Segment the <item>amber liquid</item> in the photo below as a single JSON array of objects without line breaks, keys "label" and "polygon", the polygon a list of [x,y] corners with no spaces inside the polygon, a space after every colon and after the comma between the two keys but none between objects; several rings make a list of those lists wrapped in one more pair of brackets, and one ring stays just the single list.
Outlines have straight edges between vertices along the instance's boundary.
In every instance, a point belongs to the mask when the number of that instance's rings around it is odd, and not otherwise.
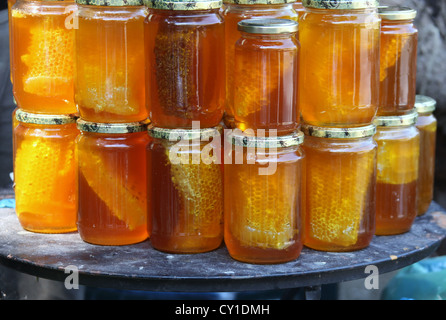
[{"label": "amber liquid", "polygon": [[[74,71],[74,29],[66,29],[65,22],[71,12],[65,13],[66,6],[74,5],[74,2],[54,2],[50,4],[39,1],[33,2],[24,1],[15,5],[12,11],[12,58],[13,92],[18,105],[25,111],[37,113],[58,114],[68,114],[78,112],[74,103],[74,87],[73,83]],[[39,9],[30,9],[36,5]],[[30,7],[25,10],[26,6]]]},{"label": "amber liquid", "polygon": [[411,24],[399,22],[383,22],[381,30],[380,85],[379,91],[380,99],[378,111],[378,115],[399,115],[407,113],[413,109],[415,103],[416,87],[417,49],[418,36],[417,31]]},{"label": "amber liquid", "polygon": [[76,56],[77,70],[75,99],[82,118],[88,121],[97,122],[130,122],[146,120],[148,114],[145,103],[144,38],[143,22],[146,14],[144,7],[104,8],[98,8],[94,6],[80,6],[79,19],[79,27],[76,31]]},{"label": "amber liquid", "polygon": [[144,178],[146,174],[145,159],[145,151],[148,140],[147,134],[143,132],[128,134],[117,134],[112,136],[99,134],[88,136],[81,136],[78,141],[79,176],[78,181],[79,205],[79,234],[84,241],[94,244],[103,245],[125,245],[144,241],[149,237],[150,219],[147,213],[147,186]]},{"label": "amber liquid", "polygon": [[199,121],[202,128],[215,126],[219,124],[223,115],[225,94],[225,76],[224,47],[224,27],[223,20],[217,10],[201,11],[185,11],[151,10],[145,21],[146,69],[146,81],[147,107],[149,111],[149,116],[154,126],[169,128],[192,128],[192,121]]},{"label": "amber liquid", "polygon": [[223,197],[220,165],[212,164],[207,167],[203,163],[187,165],[172,165],[168,157],[169,147],[168,142],[162,144],[157,142],[152,144],[148,150],[147,159],[149,195],[149,208],[152,218],[151,242],[154,248],[161,251],[175,253],[197,253],[210,251],[216,249],[221,245],[223,237]]},{"label": "amber liquid", "polygon": [[299,28],[299,40],[301,45],[299,71],[299,104],[303,121],[312,125],[323,126],[351,127],[370,124],[377,111],[379,99],[379,54],[380,22],[379,18],[374,10],[368,10],[360,11],[308,9],[300,19]]},{"label": "amber liquid", "polygon": [[305,11],[305,7],[302,5],[302,1],[295,1],[293,4],[293,9],[298,13],[299,17],[302,16]]},{"label": "amber liquid", "polygon": [[236,126],[243,131],[247,129],[270,129],[277,130],[278,135],[288,134],[296,130],[298,123],[297,89],[298,61],[298,51],[296,42],[291,34],[271,36],[254,35],[243,33],[243,38],[239,39],[235,47],[234,83],[238,84],[234,87],[234,115]]},{"label": "amber liquid", "polygon": [[13,57],[12,52],[12,7],[16,2],[16,0],[8,0],[8,15],[9,33],[9,40],[10,58],[10,73],[11,83],[12,81],[12,69],[13,71],[12,65],[12,61]]},{"label": "amber liquid", "polygon": [[392,235],[404,233],[410,230],[417,215],[417,181],[404,184],[393,184],[377,183],[376,190],[376,235]]}]

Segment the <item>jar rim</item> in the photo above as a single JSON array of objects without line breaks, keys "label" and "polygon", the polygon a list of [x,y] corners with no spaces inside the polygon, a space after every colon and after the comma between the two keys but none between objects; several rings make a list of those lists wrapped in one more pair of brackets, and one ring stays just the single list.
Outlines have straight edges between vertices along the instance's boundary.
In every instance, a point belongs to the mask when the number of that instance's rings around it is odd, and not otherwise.
[{"label": "jar rim", "polygon": [[179,0],[175,1],[170,0],[164,1],[166,0],[143,0],[145,6],[151,9],[168,10],[179,11],[202,10],[210,10],[217,9],[221,8],[222,4],[222,0],[195,0],[197,1],[189,0],[183,1]]},{"label": "jar rim", "polygon": [[417,110],[413,110],[409,113],[404,115],[386,116],[379,116],[375,117],[374,122],[374,124],[378,127],[391,127],[408,126],[415,125],[417,121],[418,115],[419,114],[415,111]]},{"label": "jar rim", "polygon": [[242,20],[238,22],[238,30],[243,32],[257,34],[273,34],[294,33],[298,31],[298,24],[296,21],[289,19],[248,19]]},{"label": "jar rim", "polygon": [[205,128],[197,129],[199,128],[186,129],[182,129],[176,128],[172,129],[170,128],[166,128],[156,127],[152,125],[148,125],[147,130],[149,135],[154,138],[172,141],[187,140],[203,140],[208,141],[210,137],[220,136],[222,132],[223,128],[220,126],[209,128]]},{"label": "jar rim", "polygon": [[412,20],[416,18],[417,12],[416,10],[409,7],[399,6],[384,6],[378,8],[378,13],[382,20]]},{"label": "jar rim", "polygon": [[144,4],[143,0],[75,0],[76,3],[80,5],[99,6],[117,7],[124,6],[143,6]]},{"label": "jar rim", "polygon": [[231,140],[231,144],[238,146],[253,148],[254,147],[266,149],[275,148],[284,148],[301,145],[304,140],[304,134],[299,129],[291,134],[282,136],[275,136],[261,137],[248,135],[240,131],[234,131],[227,136]]},{"label": "jar rim", "polygon": [[62,125],[67,124],[76,123],[78,116],[74,114],[63,114],[59,115],[49,114],[39,114],[27,112],[19,108],[18,107],[15,114],[16,120],[23,123],[37,124],[48,125]]},{"label": "jar rim", "polygon": [[379,4],[379,0],[335,0],[337,1],[329,0],[303,0],[302,3],[304,7],[311,8],[320,9],[337,10],[360,9],[373,8],[377,8]]},{"label": "jar rim", "polygon": [[296,2],[296,0],[223,0],[223,3],[228,4],[250,5],[266,5],[283,4],[287,4]]},{"label": "jar rim", "polygon": [[376,126],[372,124],[372,125],[357,127],[342,128],[338,127],[322,127],[303,124],[302,126],[302,130],[305,134],[309,136],[322,138],[343,139],[349,139],[371,137],[376,133]]},{"label": "jar rim", "polygon": [[149,120],[145,120],[140,122],[118,123],[104,123],[92,122],[84,120],[80,118],[77,121],[77,125],[78,129],[84,132],[102,133],[117,134],[133,133],[138,132],[142,132],[146,130]]},{"label": "jar rim", "polygon": [[416,95],[415,108],[418,113],[430,113],[435,111],[436,107],[436,100],[428,96],[422,95]]}]

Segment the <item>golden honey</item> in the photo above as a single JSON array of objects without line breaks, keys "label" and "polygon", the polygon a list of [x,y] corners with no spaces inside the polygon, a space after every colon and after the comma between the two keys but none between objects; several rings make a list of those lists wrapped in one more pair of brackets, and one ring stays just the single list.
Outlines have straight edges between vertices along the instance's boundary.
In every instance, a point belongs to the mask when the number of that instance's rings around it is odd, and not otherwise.
[{"label": "golden honey", "polygon": [[143,121],[148,117],[145,98],[144,43],[144,20],[148,10],[143,5],[142,0],[120,1],[112,1],[113,5],[105,6],[109,1],[102,0],[94,2],[83,0],[77,0],[78,6],[78,27],[76,31],[76,82],[75,101],[81,116],[85,121],[107,123],[123,123]]},{"label": "golden honey", "polygon": [[303,229],[304,233],[303,240],[304,245],[315,250],[328,251],[351,251],[365,248],[370,245],[375,229],[375,195],[377,146],[373,139],[375,129],[373,125],[351,128],[324,128],[305,125],[302,129],[306,135],[303,147],[306,154],[307,165],[306,172],[306,197]]},{"label": "golden honey", "polygon": [[298,82],[299,90],[299,105],[303,121],[313,126],[338,127],[353,127],[369,125],[372,121],[377,111],[379,98],[379,63],[380,19],[377,12],[377,1],[361,0],[343,2],[323,0],[303,0],[306,11],[299,20],[299,40],[301,45]]},{"label": "golden honey", "polygon": [[297,13],[299,17],[302,16],[305,11],[305,7],[303,6],[302,1],[298,0],[293,3],[293,8]]},{"label": "golden honey", "polygon": [[228,136],[233,147],[229,150],[229,160],[225,158],[224,172],[225,216],[225,243],[231,257],[239,261],[257,264],[269,264],[282,263],[294,260],[299,257],[302,247],[302,232],[303,196],[305,177],[305,156],[300,146],[303,140],[303,134],[299,132],[284,136],[262,138],[258,136],[249,136],[236,131]]},{"label": "golden honey", "polygon": [[13,93],[18,105],[25,111],[33,113],[58,114],[69,114],[77,112],[74,100],[74,29],[66,26],[66,22],[73,15],[74,7],[74,1],[38,1],[24,0],[16,3],[11,10],[12,62]]},{"label": "golden honey", "polygon": [[10,59],[10,76],[12,82],[12,56],[13,58],[12,53],[12,8],[13,6],[16,2],[16,0],[8,0],[8,23],[9,37],[9,41]]},{"label": "golden honey", "polygon": [[106,124],[87,122],[83,120],[78,120],[78,126],[81,132],[77,141],[78,163],[78,176],[79,216],[78,227],[81,238],[86,242],[98,245],[125,245],[137,243],[145,240],[149,237],[150,223],[147,208],[146,162],[146,147],[149,141],[146,131],[147,124],[143,122]]},{"label": "golden honey", "polygon": [[297,21],[286,19],[249,19],[240,21],[238,25],[241,35],[235,46],[233,79],[235,84],[234,89],[234,118],[236,127],[243,131],[248,128],[255,130],[262,129],[268,129],[277,130],[278,135],[290,134],[296,130],[298,126],[299,110],[297,104],[297,84],[296,79],[298,75],[298,43],[295,37],[298,27]]},{"label": "golden honey", "polygon": [[415,108],[418,113],[418,118],[416,126],[420,134],[420,157],[419,164],[418,195],[417,199],[418,203],[418,215],[422,215],[426,213],[433,199],[434,191],[435,165],[436,144],[437,122],[436,118],[433,113],[435,110],[436,104],[435,100],[427,96],[417,95],[416,97]]},{"label": "golden honey", "polygon": [[146,3],[149,8],[149,13],[145,21],[146,79],[147,106],[152,123],[155,127],[192,129],[192,121],[200,121],[201,128],[210,128],[218,125],[222,118],[224,109],[225,89],[224,32],[224,23],[219,11],[221,4],[221,0],[210,0],[183,2],[179,1],[167,2],[155,0]]},{"label": "golden honey", "polygon": [[380,16],[382,20],[381,27],[380,62],[380,85],[379,92],[380,98],[379,102],[378,115],[383,116],[388,116],[405,114],[409,112],[414,108],[416,91],[417,53],[418,31],[414,25],[414,21],[417,12],[413,9],[402,7],[388,7],[379,9]]},{"label": "golden honey", "polygon": [[404,233],[410,230],[417,215],[417,183],[419,175],[420,135],[415,125],[417,118],[416,111],[404,116],[387,116],[377,117],[374,122],[377,126],[377,132],[374,138],[378,145],[377,168],[377,177],[376,188],[377,192],[376,201],[376,235],[392,235]]},{"label": "golden honey", "polygon": [[18,125],[14,127],[14,174],[16,209],[18,219],[23,228],[29,231],[41,233],[65,233],[77,230],[76,159],[75,152],[75,140],[79,133],[75,125],[76,117],[67,115],[53,115],[31,114],[20,109],[15,112]]},{"label": "golden honey", "polygon": [[[298,15],[293,8],[293,1],[281,0],[236,0],[224,0],[224,7],[222,14],[225,24],[225,51],[226,73],[226,89],[225,112],[224,119],[225,125],[231,128],[235,127],[234,118],[234,91],[237,87],[234,81],[234,59],[235,45],[240,36],[238,29],[238,23],[245,19],[261,19],[270,18],[291,19],[297,21]],[[257,87],[256,91],[260,90]]]},{"label": "golden honey", "polygon": [[210,251],[219,247],[223,239],[223,197],[222,166],[217,159],[220,152],[220,131],[216,128],[179,130],[149,127],[149,134],[154,138],[147,151],[148,188],[149,208],[152,218],[151,243],[155,249],[165,252],[178,253],[197,253]]}]

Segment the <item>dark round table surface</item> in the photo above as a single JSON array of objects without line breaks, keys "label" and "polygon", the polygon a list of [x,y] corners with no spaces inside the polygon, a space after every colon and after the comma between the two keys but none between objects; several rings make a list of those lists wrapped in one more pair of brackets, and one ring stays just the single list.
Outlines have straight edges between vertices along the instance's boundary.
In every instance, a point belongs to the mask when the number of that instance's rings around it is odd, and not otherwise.
[{"label": "dark round table surface", "polygon": [[68,276],[65,272],[74,266],[79,271],[79,284],[98,287],[131,290],[143,290],[165,292],[232,292],[239,291],[285,289],[318,286],[365,278],[369,275],[366,271],[366,266],[375,265],[380,274],[397,270],[430,256],[435,252],[446,235],[446,211],[433,202],[428,213],[417,218],[410,232],[394,236],[375,236],[369,247],[359,251],[342,253],[322,252],[304,248],[299,258],[291,262],[272,265],[257,265],[238,262],[230,257],[224,245],[211,252],[199,254],[166,254],[153,249],[149,240],[138,244],[125,246],[98,246],[83,242],[77,233],[59,234],[39,234],[26,231],[21,227],[13,210],[4,208],[0,209],[0,263],[15,270],[48,279],[63,281]]}]

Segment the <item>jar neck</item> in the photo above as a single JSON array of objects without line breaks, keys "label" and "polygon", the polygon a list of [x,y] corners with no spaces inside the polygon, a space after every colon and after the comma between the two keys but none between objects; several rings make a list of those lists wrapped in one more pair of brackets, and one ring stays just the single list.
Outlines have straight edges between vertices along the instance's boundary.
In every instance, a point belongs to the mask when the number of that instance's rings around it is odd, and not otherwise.
[{"label": "jar neck", "polygon": [[382,22],[381,22],[383,26],[390,25],[388,26],[406,25],[413,25],[414,21],[413,19],[403,20],[386,20],[382,19]]},{"label": "jar neck", "polygon": [[242,31],[241,34],[242,37],[247,39],[266,40],[284,40],[289,39],[292,37],[292,33],[271,34],[257,34],[245,32]]},{"label": "jar neck", "polygon": [[307,12],[322,14],[333,15],[344,15],[353,14],[351,15],[360,14],[370,14],[377,13],[379,9],[375,8],[371,8],[355,9],[328,9],[312,8],[306,7]]}]

